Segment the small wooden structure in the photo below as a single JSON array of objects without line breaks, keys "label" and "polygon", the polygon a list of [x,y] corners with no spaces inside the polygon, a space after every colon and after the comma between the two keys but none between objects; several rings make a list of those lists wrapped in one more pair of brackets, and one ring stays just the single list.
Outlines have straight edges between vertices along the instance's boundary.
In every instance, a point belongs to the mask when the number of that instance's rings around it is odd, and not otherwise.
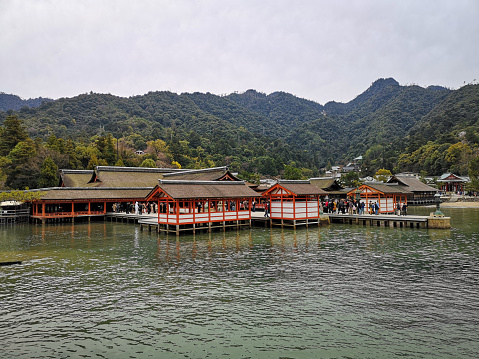
[{"label": "small wooden structure", "polygon": [[5,201],[0,203],[0,224],[11,224],[21,222],[28,222],[30,213],[29,208],[27,203],[15,201]]},{"label": "small wooden structure", "polygon": [[444,173],[437,181],[438,185],[440,185],[440,190],[444,192],[449,192],[460,193],[464,192],[464,186],[467,181],[463,178],[457,175],[450,173]]},{"label": "small wooden structure", "polygon": [[384,183],[369,182],[362,185],[355,189],[348,192],[348,196],[355,200],[359,189],[361,200],[364,200],[365,204],[365,210],[367,213],[370,203],[378,202],[379,206],[379,213],[383,214],[388,213],[394,213],[398,204],[402,205],[407,203],[408,196],[412,196],[412,192],[404,186],[400,186],[395,183],[388,184]]},{"label": "small wooden structure", "polygon": [[159,180],[159,184],[147,195],[146,200],[158,202],[158,216],[156,226],[161,231],[174,232],[178,235],[182,231],[195,231],[205,229],[209,231],[213,228],[218,227],[225,228],[229,226],[239,227],[243,225],[251,226],[251,204],[253,199],[261,196],[250,188],[242,181],[199,181],[169,180]]},{"label": "small wooden structure", "polygon": [[327,196],[327,192],[315,186],[311,185],[309,181],[304,181],[282,180],[277,183],[266,191],[262,195],[269,204],[270,211],[271,225],[278,224],[282,226],[291,225],[295,227],[299,225],[319,224],[321,215],[320,204],[320,196]]}]

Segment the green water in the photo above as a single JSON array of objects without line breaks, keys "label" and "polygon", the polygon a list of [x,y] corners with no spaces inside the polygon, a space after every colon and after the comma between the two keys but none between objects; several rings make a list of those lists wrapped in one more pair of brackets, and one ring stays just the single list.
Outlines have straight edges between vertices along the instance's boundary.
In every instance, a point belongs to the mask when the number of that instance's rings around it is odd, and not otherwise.
[{"label": "green water", "polygon": [[[443,209],[444,214],[451,216],[453,228],[449,230],[362,227],[336,224],[299,230],[256,229],[177,237],[141,232],[135,224],[101,223],[36,226],[26,225],[0,227],[0,261],[22,260],[23,264],[0,268],[0,358],[405,358],[478,358],[479,347],[479,209]],[[411,208],[410,213],[427,214],[431,209]]]}]

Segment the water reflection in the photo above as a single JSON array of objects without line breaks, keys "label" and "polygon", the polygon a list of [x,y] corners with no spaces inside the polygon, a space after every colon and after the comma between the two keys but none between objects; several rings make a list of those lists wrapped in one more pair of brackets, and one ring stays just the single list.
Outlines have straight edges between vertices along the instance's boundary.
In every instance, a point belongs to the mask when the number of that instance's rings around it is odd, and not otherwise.
[{"label": "water reflection", "polygon": [[268,228],[208,233],[179,237],[140,231],[135,225],[118,223],[97,223],[68,225],[20,226],[0,230],[0,259],[20,258],[24,265],[0,269],[0,316],[0,343],[2,358],[27,357],[47,358],[54,357],[169,357],[173,358],[234,357],[302,358],[321,357],[393,357],[475,358],[479,349],[477,334],[479,330],[478,298],[479,286],[479,231],[471,229],[479,212],[461,212],[452,221],[469,221],[449,230],[433,230],[336,225],[295,229]]}]

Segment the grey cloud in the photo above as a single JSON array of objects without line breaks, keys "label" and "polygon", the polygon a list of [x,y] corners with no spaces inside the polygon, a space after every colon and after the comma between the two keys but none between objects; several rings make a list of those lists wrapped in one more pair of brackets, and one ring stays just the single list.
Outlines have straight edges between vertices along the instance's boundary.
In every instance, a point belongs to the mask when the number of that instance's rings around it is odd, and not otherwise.
[{"label": "grey cloud", "polygon": [[5,0],[0,3],[0,22],[5,30],[0,33],[0,91],[17,94],[25,98],[38,96],[63,97],[91,91],[127,96],[158,90],[169,90],[175,92],[210,92],[220,94],[253,88],[263,92],[284,91],[323,103],[331,100],[348,101],[363,91],[378,77],[395,77],[401,84],[414,83],[424,86],[436,84],[455,88],[478,77],[479,66],[477,53],[479,2],[472,0],[449,0],[403,1],[379,0],[343,1],[235,0],[229,1],[213,0],[137,1],[113,0],[109,1]]}]

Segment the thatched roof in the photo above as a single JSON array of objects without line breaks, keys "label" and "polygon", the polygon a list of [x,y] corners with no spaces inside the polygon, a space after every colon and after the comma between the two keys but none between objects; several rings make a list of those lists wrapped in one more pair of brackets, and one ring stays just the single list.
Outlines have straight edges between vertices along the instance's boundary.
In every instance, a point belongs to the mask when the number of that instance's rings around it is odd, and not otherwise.
[{"label": "thatched roof", "polygon": [[379,183],[373,182],[375,183],[368,182],[363,184],[369,187],[386,194],[412,194],[412,193],[409,188],[400,185],[394,184]]},{"label": "thatched roof", "polygon": [[98,166],[92,174],[88,184],[97,187],[153,187],[157,184],[159,179],[184,180],[217,181],[226,180],[241,181],[231,173],[227,167],[219,167],[204,169],[193,170],[185,169],[157,168],[129,167]]},{"label": "thatched roof", "polygon": [[303,196],[306,195],[326,195],[329,193],[313,185],[308,181],[281,180],[277,184],[273,186],[264,193],[268,194],[277,190],[279,186],[297,195]]},{"label": "thatched roof", "polygon": [[334,178],[311,178],[309,181],[311,185],[313,185],[324,190],[328,192],[338,192],[338,193],[343,190],[343,186]]},{"label": "thatched roof", "polygon": [[135,167],[97,166],[95,171],[90,180],[90,183],[95,183],[97,187],[149,187],[153,188],[157,183],[162,174],[174,172],[180,172],[185,170],[183,170],[168,168],[157,168]]},{"label": "thatched roof", "polygon": [[93,184],[88,184],[94,172],[93,170],[82,170],[60,169],[60,176],[59,187],[87,187],[95,185]]},{"label": "thatched roof", "polygon": [[174,199],[202,199],[243,198],[260,197],[260,195],[250,188],[242,181],[190,181],[168,180],[160,180],[158,185],[152,190],[148,196],[148,198],[152,198],[162,192]]},{"label": "thatched roof", "polygon": [[387,182],[392,183],[397,183],[400,185],[406,186],[409,191],[414,192],[435,192],[438,190],[422,182],[415,177],[407,176],[394,176]]},{"label": "thatched roof", "polygon": [[56,187],[38,190],[47,193],[42,196],[41,200],[62,201],[95,200],[135,200],[139,199],[144,200],[145,198],[151,190],[151,188],[109,188],[95,187],[77,188]]},{"label": "thatched roof", "polygon": [[186,170],[181,172],[167,173],[164,174],[159,178],[167,180],[197,181],[219,181],[224,180],[237,181],[241,181],[229,171],[227,167],[216,167],[212,168],[191,170]]}]

